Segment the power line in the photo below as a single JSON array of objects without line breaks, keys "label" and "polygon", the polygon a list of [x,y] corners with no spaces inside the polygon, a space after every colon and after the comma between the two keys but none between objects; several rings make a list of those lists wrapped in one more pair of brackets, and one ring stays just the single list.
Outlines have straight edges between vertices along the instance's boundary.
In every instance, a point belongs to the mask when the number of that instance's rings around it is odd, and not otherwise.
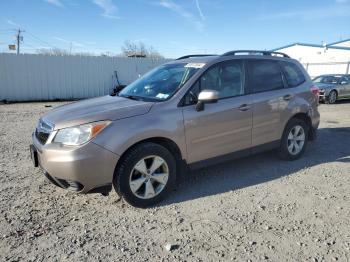
[{"label": "power line", "polygon": [[43,40],[29,32],[26,33],[30,35],[30,36],[38,41],[39,41],[47,45],[53,47],[51,48],[56,48],[57,50],[57,47],[51,44],[46,41]]},{"label": "power line", "polygon": [[27,46],[37,50],[39,48],[32,45],[27,43],[23,43],[24,46]]},{"label": "power line", "polygon": [[[28,36],[33,40],[41,44],[42,45],[44,44],[49,47],[57,49],[57,47],[51,44],[37,36],[31,33],[20,28],[17,29],[0,29],[0,34],[2,35],[6,35],[5,31],[6,32],[10,33],[11,31],[15,31],[17,32],[15,36],[16,40],[17,48],[17,54],[21,53],[20,52],[20,48],[22,43],[28,45],[26,46],[30,46],[35,49],[39,49],[33,46],[26,43],[23,43],[23,33],[25,32],[27,36]],[[2,33],[3,32],[5,33]]]},{"label": "power line", "polygon": [[0,32],[12,32],[16,30],[13,29],[0,29]]},{"label": "power line", "polygon": [[0,35],[10,35],[12,33],[8,33],[2,32],[0,31]]}]

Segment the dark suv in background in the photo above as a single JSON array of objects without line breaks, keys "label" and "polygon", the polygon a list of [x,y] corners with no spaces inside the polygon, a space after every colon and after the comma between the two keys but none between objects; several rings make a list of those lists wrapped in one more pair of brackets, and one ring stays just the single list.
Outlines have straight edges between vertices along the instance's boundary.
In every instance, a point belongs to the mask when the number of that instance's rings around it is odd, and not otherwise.
[{"label": "dark suv in background", "polygon": [[42,117],[34,134],[31,149],[34,162],[45,170],[46,177],[54,184],[60,187],[82,193],[95,192],[108,193],[112,187],[131,205],[143,207],[155,204],[167,195],[176,182],[177,175],[184,170],[183,167],[195,168],[276,148],[281,159],[294,160],[300,157],[305,150],[308,140],[314,139],[320,116],[318,110],[318,89],[299,62],[282,53],[262,51],[232,51],[221,55],[193,55],[185,56],[156,68],[126,87],[115,96],[107,96],[82,101],[59,107],[49,112]]}]

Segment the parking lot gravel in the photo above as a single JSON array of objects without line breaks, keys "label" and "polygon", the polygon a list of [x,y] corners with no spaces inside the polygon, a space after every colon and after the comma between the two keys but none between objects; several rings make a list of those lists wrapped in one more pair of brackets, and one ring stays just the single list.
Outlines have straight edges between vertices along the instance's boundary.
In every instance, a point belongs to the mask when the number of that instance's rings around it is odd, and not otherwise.
[{"label": "parking lot gravel", "polygon": [[52,107],[62,104],[55,102],[6,104],[0,105],[0,246],[0,261],[264,261],[350,261],[350,101],[344,101],[333,105],[320,105],[321,121],[317,140],[309,144],[304,156],[299,160],[291,162],[279,160],[274,151],[190,172],[180,182],[176,190],[157,207],[146,209],[136,209],[121,201],[114,191],[107,198],[98,194],[80,195],[58,188],[46,181],[41,170],[32,168],[28,147],[31,141],[31,134],[40,116]]}]

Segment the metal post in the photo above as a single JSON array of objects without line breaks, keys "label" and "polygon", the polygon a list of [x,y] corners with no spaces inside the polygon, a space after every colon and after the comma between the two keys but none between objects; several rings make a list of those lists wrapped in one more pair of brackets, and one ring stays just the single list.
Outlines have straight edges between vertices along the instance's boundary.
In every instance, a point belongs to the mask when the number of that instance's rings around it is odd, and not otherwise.
[{"label": "metal post", "polygon": [[20,31],[21,33],[20,29],[18,29],[18,33],[16,37],[17,41],[17,56],[20,52]]},{"label": "metal post", "polygon": [[16,36],[17,44],[17,56],[20,52],[20,46],[22,40],[23,42],[23,36],[22,38],[21,33],[25,32],[23,29],[22,31],[19,27],[18,32]]},{"label": "metal post", "polygon": [[347,64],[346,74],[349,74],[350,64],[350,60]]}]

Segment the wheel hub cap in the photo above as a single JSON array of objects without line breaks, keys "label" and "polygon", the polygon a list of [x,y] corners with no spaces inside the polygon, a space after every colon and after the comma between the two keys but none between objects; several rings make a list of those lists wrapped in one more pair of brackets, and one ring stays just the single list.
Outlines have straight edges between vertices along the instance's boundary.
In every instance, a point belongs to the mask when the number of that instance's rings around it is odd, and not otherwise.
[{"label": "wheel hub cap", "polygon": [[302,151],[305,141],[305,133],[303,127],[299,125],[293,127],[290,132],[288,136],[287,143],[288,150],[290,154],[295,155],[296,155]]},{"label": "wheel hub cap", "polygon": [[129,183],[132,193],[139,198],[145,199],[149,199],[154,197],[158,195],[165,187],[167,183],[169,176],[169,169],[167,164],[165,160],[158,156],[153,155],[142,158],[139,162],[138,161],[131,171]]}]

